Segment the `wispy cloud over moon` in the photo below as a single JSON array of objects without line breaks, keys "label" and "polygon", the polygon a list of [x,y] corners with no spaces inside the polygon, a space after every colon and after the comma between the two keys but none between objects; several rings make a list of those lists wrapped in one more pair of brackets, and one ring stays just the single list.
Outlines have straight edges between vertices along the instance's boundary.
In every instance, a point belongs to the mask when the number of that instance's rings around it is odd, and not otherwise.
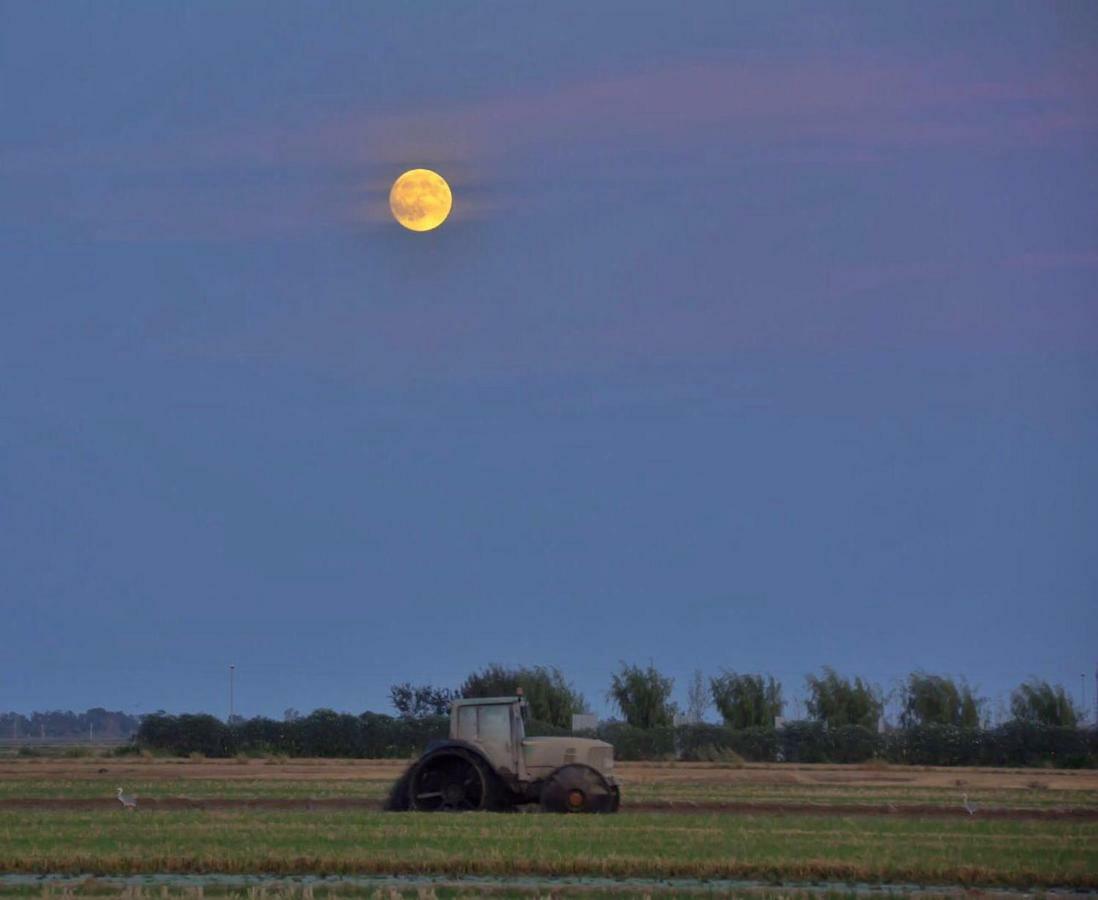
[{"label": "wispy cloud over moon", "polygon": [[[1065,148],[1098,146],[1098,64],[1063,59],[1058,67],[1028,78],[957,59],[895,59],[869,54],[844,58],[722,59],[640,72],[577,79],[554,88],[526,89],[421,108],[330,112],[321,106],[289,110],[282,122],[243,121],[236,130],[163,136],[163,140],[34,148],[0,155],[0,173],[85,168],[111,197],[107,204],[93,190],[71,196],[72,214],[104,238],[141,239],[185,235],[230,238],[351,227],[356,222],[385,221],[384,197],[393,176],[408,164],[435,165],[449,172],[468,214],[508,203],[507,180],[533,169],[540,178],[580,178],[594,170],[603,178],[627,178],[660,166],[689,165],[706,170],[757,159],[819,162],[881,159],[897,153],[962,148],[990,153],[1021,147]],[[184,189],[171,182],[177,174],[200,175]],[[489,172],[494,194],[484,192]]]}]

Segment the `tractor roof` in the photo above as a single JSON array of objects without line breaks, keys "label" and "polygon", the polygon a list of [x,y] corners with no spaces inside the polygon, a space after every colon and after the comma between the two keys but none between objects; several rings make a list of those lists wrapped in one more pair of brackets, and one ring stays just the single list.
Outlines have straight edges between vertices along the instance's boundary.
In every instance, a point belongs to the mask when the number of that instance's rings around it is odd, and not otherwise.
[{"label": "tractor roof", "polygon": [[506,696],[504,697],[488,697],[459,699],[453,701],[453,706],[481,705],[504,704],[512,704],[518,702],[521,698],[517,696]]}]

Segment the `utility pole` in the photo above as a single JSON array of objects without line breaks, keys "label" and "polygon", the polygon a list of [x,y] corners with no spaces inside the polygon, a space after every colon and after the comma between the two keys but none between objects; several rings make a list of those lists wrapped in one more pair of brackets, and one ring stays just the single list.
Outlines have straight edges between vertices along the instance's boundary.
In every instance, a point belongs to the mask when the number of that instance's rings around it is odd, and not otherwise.
[{"label": "utility pole", "polygon": [[235,716],[234,701],[235,664],[230,664],[229,669],[229,724],[232,725]]}]

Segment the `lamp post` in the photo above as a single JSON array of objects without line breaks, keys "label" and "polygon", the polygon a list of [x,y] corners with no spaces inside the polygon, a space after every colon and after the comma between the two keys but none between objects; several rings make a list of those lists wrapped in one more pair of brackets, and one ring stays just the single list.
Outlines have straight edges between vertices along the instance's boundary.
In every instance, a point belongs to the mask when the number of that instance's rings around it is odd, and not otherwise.
[{"label": "lamp post", "polygon": [[1081,715],[1081,719],[1085,722],[1087,716],[1086,693],[1086,673],[1080,673],[1081,689],[1081,703],[1080,707]]},{"label": "lamp post", "polygon": [[230,664],[229,669],[229,723],[231,726],[235,718],[234,699],[234,690],[235,668],[235,664]]}]

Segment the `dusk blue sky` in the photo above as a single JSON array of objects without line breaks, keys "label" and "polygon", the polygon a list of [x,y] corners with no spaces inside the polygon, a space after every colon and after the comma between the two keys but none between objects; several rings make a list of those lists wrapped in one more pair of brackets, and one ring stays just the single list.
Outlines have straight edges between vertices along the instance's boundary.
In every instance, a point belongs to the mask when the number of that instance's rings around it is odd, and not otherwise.
[{"label": "dusk blue sky", "polygon": [[[675,677],[680,701],[692,669],[773,672],[796,697],[807,674],[826,664],[889,688],[914,668],[963,676],[994,701],[1031,674],[1066,684],[1076,697],[1098,654],[1098,3],[1078,3],[610,3],[0,3],[0,709],[226,710],[227,665],[237,665],[237,711],[280,715],[285,708],[388,709],[388,685],[405,680],[454,686],[484,663],[558,665],[604,714],[606,685],[620,660],[654,664]],[[438,232],[407,233],[387,215],[387,188],[402,170],[435,168],[452,183],[455,212]]]}]

